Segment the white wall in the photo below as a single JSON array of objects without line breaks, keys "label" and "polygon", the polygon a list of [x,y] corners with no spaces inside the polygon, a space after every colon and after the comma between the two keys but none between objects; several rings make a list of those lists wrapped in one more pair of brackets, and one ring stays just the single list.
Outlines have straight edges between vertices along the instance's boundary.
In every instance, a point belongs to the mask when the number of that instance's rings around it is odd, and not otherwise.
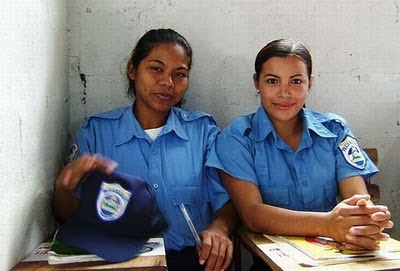
[{"label": "white wall", "polygon": [[[268,1],[262,0],[242,1],[238,0],[222,1],[171,0],[113,1],[88,0],[84,1],[72,1],[69,10],[70,30],[70,63],[71,119],[71,132],[75,132],[86,116],[131,102],[125,98],[126,83],[124,73],[126,61],[138,38],[151,28],[169,27],[178,31],[188,39],[194,50],[194,64],[191,74],[190,88],[187,94],[185,108],[198,109],[211,113],[223,128],[238,115],[254,111],[260,103],[252,84],[253,65],[256,54],[267,42],[280,37],[292,37],[306,43],[311,50],[314,60],[314,84],[307,106],[318,110],[338,113],[347,119],[363,147],[377,147],[379,152],[379,165],[381,172],[374,182],[380,183],[382,203],[388,205],[392,211],[397,228],[390,233],[400,239],[400,159],[399,155],[400,141],[400,29],[399,0],[387,1],[368,0],[360,1],[340,0],[336,1],[324,0],[302,1],[292,0]],[[86,74],[86,89],[78,74]]]},{"label": "white wall", "polygon": [[1,171],[0,214],[0,270],[8,270],[37,245],[47,237],[54,227],[49,203],[54,179],[59,169],[64,153],[68,130],[67,75],[66,21],[67,7],[63,0],[33,0],[17,1],[2,1],[0,20],[0,85],[0,167]]}]

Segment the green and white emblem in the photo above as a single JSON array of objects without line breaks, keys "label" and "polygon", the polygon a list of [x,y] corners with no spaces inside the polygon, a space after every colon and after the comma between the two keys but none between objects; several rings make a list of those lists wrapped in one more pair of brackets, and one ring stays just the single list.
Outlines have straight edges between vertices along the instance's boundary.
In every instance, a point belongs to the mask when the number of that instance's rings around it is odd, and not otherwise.
[{"label": "green and white emblem", "polygon": [[356,168],[361,169],[365,169],[366,161],[366,160],[355,138],[348,136],[339,144],[339,147],[345,159],[348,163]]}]

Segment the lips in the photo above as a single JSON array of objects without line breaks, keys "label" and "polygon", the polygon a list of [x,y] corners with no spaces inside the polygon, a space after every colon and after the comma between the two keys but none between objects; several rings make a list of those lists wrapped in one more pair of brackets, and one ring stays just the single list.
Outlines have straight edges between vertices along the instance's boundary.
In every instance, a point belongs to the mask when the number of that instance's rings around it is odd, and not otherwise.
[{"label": "lips", "polygon": [[169,101],[167,100],[171,100],[175,97],[173,95],[168,93],[161,92],[159,93],[155,93],[155,96],[159,98],[160,100]]},{"label": "lips", "polygon": [[290,109],[291,107],[295,105],[295,103],[273,103],[274,106],[279,109],[284,110]]}]

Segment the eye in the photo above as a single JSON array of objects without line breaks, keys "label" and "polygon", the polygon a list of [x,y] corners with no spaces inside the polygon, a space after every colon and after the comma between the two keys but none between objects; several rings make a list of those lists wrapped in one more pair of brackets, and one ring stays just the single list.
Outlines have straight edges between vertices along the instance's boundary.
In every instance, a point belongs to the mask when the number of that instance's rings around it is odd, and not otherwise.
[{"label": "eye", "polygon": [[300,79],[293,79],[292,82],[294,84],[301,84],[302,82],[302,80]]},{"label": "eye", "polygon": [[266,81],[267,84],[277,84],[278,82],[278,80],[274,78],[268,78]]},{"label": "eye", "polygon": [[163,70],[159,67],[155,66],[151,66],[150,69],[157,72],[161,72]]},{"label": "eye", "polygon": [[187,74],[183,72],[178,72],[177,71],[176,76],[182,78],[186,78],[187,76]]}]

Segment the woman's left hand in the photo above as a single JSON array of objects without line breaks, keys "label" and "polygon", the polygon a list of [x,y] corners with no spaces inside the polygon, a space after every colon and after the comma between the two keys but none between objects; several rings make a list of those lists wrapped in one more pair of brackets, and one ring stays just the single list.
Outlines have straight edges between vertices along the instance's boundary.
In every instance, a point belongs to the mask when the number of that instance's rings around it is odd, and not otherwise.
[{"label": "woman's left hand", "polygon": [[205,265],[205,271],[217,271],[226,270],[229,266],[231,262],[232,258],[233,250],[233,245],[230,239],[225,233],[214,228],[209,228],[201,233],[200,232],[200,237],[202,240],[202,248],[197,247],[199,255],[199,260],[201,265]]}]

